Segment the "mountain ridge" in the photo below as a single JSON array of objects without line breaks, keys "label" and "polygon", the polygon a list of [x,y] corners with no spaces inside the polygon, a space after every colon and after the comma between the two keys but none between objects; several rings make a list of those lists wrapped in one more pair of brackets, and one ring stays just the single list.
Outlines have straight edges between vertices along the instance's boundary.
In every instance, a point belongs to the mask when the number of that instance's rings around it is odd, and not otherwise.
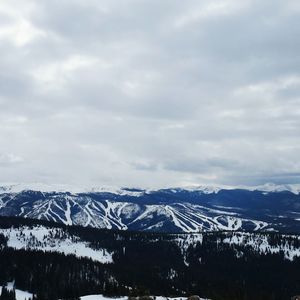
[{"label": "mountain ridge", "polygon": [[100,186],[82,186],[63,184],[28,183],[0,183],[0,194],[8,192],[12,193],[17,192],[26,191],[57,192],[68,192],[76,194],[83,193],[89,193],[106,192],[132,195],[144,192],[145,193],[161,190],[175,190],[198,191],[209,194],[218,192],[221,190],[235,190],[235,189],[252,191],[273,192],[277,192],[288,191],[298,195],[300,192],[300,184],[281,184],[267,183],[260,185],[252,186],[240,185],[236,186],[222,185],[206,185],[202,184],[196,185],[190,185],[158,187],[136,187]]},{"label": "mountain ridge", "polygon": [[55,191],[13,190],[2,188],[0,195],[0,216],[15,216],[59,222],[68,225],[79,225],[100,228],[143,231],[178,232],[218,231],[222,230],[271,231],[300,233],[300,195],[287,191],[263,192],[265,191],[239,189],[211,191],[195,189],[162,189],[153,191],[125,188],[120,192],[106,191],[85,192],[77,193]]}]

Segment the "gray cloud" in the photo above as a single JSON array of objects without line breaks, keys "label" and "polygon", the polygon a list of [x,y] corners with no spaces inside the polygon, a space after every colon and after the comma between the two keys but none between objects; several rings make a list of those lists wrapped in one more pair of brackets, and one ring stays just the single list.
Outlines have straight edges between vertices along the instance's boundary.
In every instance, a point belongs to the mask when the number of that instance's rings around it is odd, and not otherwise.
[{"label": "gray cloud", "polygon": [[201,1],[113,0],[66,1],[32,0],[4,0],[0,5],[0,181],[9,181],[107,185],[156,186],[204,183],[253,185],[267,182],[286,183],[300,182],[299,150],[300,146],[300,41],[300,5],[296,0],[280,1],[233,0]]}]

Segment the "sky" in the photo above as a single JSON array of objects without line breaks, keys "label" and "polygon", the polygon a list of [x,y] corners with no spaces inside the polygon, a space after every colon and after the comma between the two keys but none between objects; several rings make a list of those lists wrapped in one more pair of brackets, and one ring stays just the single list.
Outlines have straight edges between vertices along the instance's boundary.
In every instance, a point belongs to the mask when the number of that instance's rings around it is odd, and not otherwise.
[{"label": "sky", "polygon": [[106,185],[139,187],[160,186],[175,186],[199,184],[256,185],[272,182],[277,184],[300,183],[300,2],[296,0],[242,0],[162,0],[0,0],[0,182],[34,182],[97,186]]}]

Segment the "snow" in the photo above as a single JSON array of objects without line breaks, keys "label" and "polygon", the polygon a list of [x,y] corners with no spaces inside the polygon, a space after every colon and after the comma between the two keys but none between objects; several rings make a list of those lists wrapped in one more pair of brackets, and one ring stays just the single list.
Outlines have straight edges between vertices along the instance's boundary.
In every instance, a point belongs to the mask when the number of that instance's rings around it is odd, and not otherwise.
[{"label": "snow", "polygon": [[175,193],[182,190],[191,191],[198,191],[207,194],[217,193],[221,190],[243,189],[252,191],[273,192],[289,191],[295,194],[300,194],[300,184],[293,184],[277,185],[272,183],[268,183],[258,186],[244,186],[208,185],[184,185],[176,187],[168,187],[136,188],[130,188],[107,186],[94,187],[92,186],[81,186],[77,185],[75,186],[64,184],[27,183],[0,183],[0,194],[7,193],[18,193],[27,190],[45,192],[69,192],[74,194],[91,192],[96,193],[101,192],[101,193],[105,192],[122,195],[126,195],[134,197],[138,197],[151,192],[162,189],[168,189]]},{"label": "snow", "polygon": [[68,198],[66,202],[67,208],[65,212],[66,224],[67,225],[72,225],[71,212],[71,207],[69,199]]},{"label": "snow", "polygon": [[62,229],[56,228],[49,228],[42,226],[36,226],[32,228],[25,226],[21,228],[0,229],[0,233],[4,234],[8,239],[8,247],[16,249],[20,249],[41,250],[47,252],[55,252],[62,253],[66,255],[72,254],[78,257],[85,257],[103,263],[113,263],[112,254],[105,249],[96,250],[91,248],[87,242],[83,242],[77,237],[67,235]]},{"label": "snow", "polygon": [[52,192],[56,191],[57,192],[80,192],[81,188],[79,187],[74,187],[70,185],[57,184],[53,185],[41,183],[3,183],[5,184],[0,184],[0,193],[19,193],[23,191],[29,191]]},{"label": "snow", "polygon": [[[101,294],[92,294],[94,295],[90,295],[82,296],[79,298],[82,300],[128,300],[128,296],[115,297],[113,298],[104,296]],[[15,289],[16,296],[16,300],[28,300],[32,299],[33,295],[33,294],[23,290]],[[155,296],[155,300],[187,300],[187,297],[173,297]],[[7,290],[11,290],[14,288],[14,284],[15,283],[11,282],[6,285]],[[0,286],[0,295],[2,291],[2,286]],[[200,300],[210,300],[208,299],[200,298]]]},{"label": "snow", "polygon": [[[25,299],[27,300],[32,299],[33,295],[33,294],[26,291],[21,290],[17,289],[15,289],[16,296],[16,300],[25,300]],[[14,283],[12,282],[8,283],[7,283],[6,287],[8,290],[12,290],[14,286]],[[0,295],[2,291],[2,286],[0,286]]]},{"label": "snow", "polygon": [[31,293],[17,289],[15,290],[16,296],[16,300],[23,300],[28,299],[26,300],[32,299],[32,295],[33,296]]},{"label": "snow", "polygon": [[176,216],[176,213],[171,206],[168,205],[165,207],[168,212],[169,212],[173,222],[175,225],[176,226],[182,230],[182,231],[187,232],[195,231],[195,228],[193,231],[193,229],[189,227]]},{"label": "snow", "polygon": [[[211,208],[195,204],[184,202],[172,203],[172,205],[160,204],[152,204],[148,205],[112,200],[97,201],[88,195],[68,195],[53,194],[44,199],[38,200],[27,206],[25,201],[18,206],[19,212],[18,216],[28,218],[48,220],[63,223],[66,225],[77,225],[101,228],[125,230],[144,223],[143,230],[155,230],[159,228],[163,228],[166,223],[173,223],[173,227],[177,227],[178,231],[189,232],[228,230],[239,230],[243,228],[245,224],[252,224],[252,228],[255,230],[265,229],[271,225],[259,220],[246,219],[241,217],[239,213],[226,210]],[[13,205],[11,200],[16,196],[11,193],[10,200],[3,203],[0,196],[0,207],[5,206],[8,208]],[[151,222],[157,215],[163,218],[158,218],[158,222]],[[296,214],[294,218],[300,218]]]},{"label": "snow", "polygon": [[297,195],[299,195],[300,191],[300,184],[290,184],[278,185],[271,183],[266,183],[266,184],[254,187],[247,188],[250,190],[255,190],[267,192],[277,192],[288,191]]},{"label": "snow", "polygon": [[187,267],[189,265],[187,261],[187,251],[190,246],[195,247],[196,247],[197,243],[202,244],[203,240],[203,234],[199,233],[193,233],[189,234],[178,234],[170,235],[173,237],[173,241],[177,244],[180,249],[183,256],[184,262]]},{"label": "snow", "polygon": [[100,294],[96,295],[92,295],[84,296],[80,297],[81,300],[126,300],[129,298],[125,296],[123,297],[112,298],[106,297]]},{"label": "snow", "polygon": [[179,191],[198,191],[203,193],[206,194],[218,193],[220,190],[225,189],[234,189],[234,187],[227,186],[223,186],[205,185],[188,185],[180,187],[177,187],[169,188],[175,193]]},{"label": "snow", "polygon": [[[138,197],[150,191],[148,190],[131,189],[110,187],[91,188],[81,187],[74,187],[62,185],[49,185],[34,183],[36,184],[14,184],[0,185],[0,209],[3,208],[4,213],[9,215],[12,207],[14,216],[16,211],[18,216],[27,218],[40,219],[51,221],[60,222],[69,225],[80,225],[101,228],[125,230],[133,228],[138,228],[144,230],[156,230],[161,228],[163,230],[166,223],[171,223],[172,228],[179,231],[190,232],[228,230],[233,231],[240,230],[244,228],[250,228],[255,231],[263,230],[273,230],[271,222],[269,224],[261,220],[246,219],[242,217],[244,212],[237,211],[232,211],[240,208],[216,206],[212,208],[189,203],[180,202],[167,205],[163,203],[161,204],[144,205],[142,201],[134,203],[122,201],[118,201],[118,197],[111,197],[110,200],[97,201],[87,194],[83,195],[75,194],[81,192],[107,192]],[[26,205],[26,201],[20,205],[11,201],[15,197],[17,193],[24,190],[32,190],[41,191],[44,193],[52,191],[71,191],[71,194],[53,194],[49,195],[44,199],[33,200],[31,204]],[[194,191],[199,191],[199,193],[217,193],[222,189],[232,189],[235,187],[204,185],[197,185],[180,188],[175,188],[168,191],[170,193],[180,192],[181,190]],[[298,190],[296,185],[286,185],[280,186],[272,184],[266,184],[266,185],[254,187],[238,187],[253,190],[260,190],[273,191],[290,190],[296,193]],[[292,218],[298,221],[300,220],[300,216],[299,213]],[[151,221],[157,216],[161,216],[156,223]],[[12,193],[8,197],[4,197],[4,193]],[[1,199],[9,198],[9,201]],[[277,219],[274,225],[278,225]]]},{"label": "snow", "polygon": [[0,194],[7,193],[19,193],[23,191],[28,191],[53,192],[69,192],[73,194],[82,193],[87,193],[91,192],[95,193],[100,192],[106,192],[123,195],[135,196],[137,197],[143,194],[147,190],[134,191],[124,188],[108,186],[96,187],[91,187],[76,185],[76,186],[65,184],[56,184],[34,183],[0,183]]},{"label": "snow", "polygon": [[[101,294],[93,294],[95,295],[91,295],[81,296],[80,299],[83,300],[128,300],[128,296],[115,297],[113,298],[104,296]],[[16,300],[28,300],[32,299],[33,295],[32,293],[25,291],[17,289],[15,289],[16,296]],[[187,300],[187,298],[185,297],[171,297],[155,296],[155,300]],[[12,283],[8,283],[6,287],[10,290],[14,289],[13,288],[13,281]],[[0,286],[0,295],[2,290],[2,286]],[[208,300],[210,299],[206,299],[200,298],[200,300]]]},{"label": "snow", "polygon": [[[224,239],[223,242],[224,243],[236,245],[241,245],[244,247],[248,246],[260,254],[265,254],[269,252],[272,253],[276,253],[283,252],[286,259],[293,261],[295,257],[300,257],[300,248],[295,248],[294,246],[287,243],[283,243],[276,245],[270,245],[268,241],[268,235],[254,235],[250,233],[236,233],[231,236]],[[300,240],[300,236],[296,237]]]},{"label": "snow", "polygon": [[[128,297],[126,296],[121,297],[113,298],[106,297],[100,294],[96,295],[92,295],[84,296],[80,297],[81,300],[128,300]],[[185,300],[188,298],[184,297],[170,297],[158,296],[154,296],[156,300]],[[208,300],[210,299],[206,299],[200,298],[200,300]]]},{"label": "snow", "polygon": [[[245,247],[251,247],[252,249],[260,254],[272,253],[276,254],[277,253],[283,252],[285,259],[292,261],[297,257],[300,257],[300,248],[296,248],[293,244],[289,244],[286,242],[282,242],[276,245],[270,245],[267,234],[255,234],[243,232],[236,232],[234,233],[225,233],[227,237],[224,238],[221,242],[226,243],[224,244],[239,245]],[[172,240],[178,245],[184,258],[184,264],[188,265],[186,258],[187,251],[189,247],[195,247],[198,243],[202,244],[203,238],[203,234],[199,233],[192,233],[190,234],[170,234],[173,238]],[[288,237],[297,238],[300,242],[300,236],[284,236],[282,237]]]}]

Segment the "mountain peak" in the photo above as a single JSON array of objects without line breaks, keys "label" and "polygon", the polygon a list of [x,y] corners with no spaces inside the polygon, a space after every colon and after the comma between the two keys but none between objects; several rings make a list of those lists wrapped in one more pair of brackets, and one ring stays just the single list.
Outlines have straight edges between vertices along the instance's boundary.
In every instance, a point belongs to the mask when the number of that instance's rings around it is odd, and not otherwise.
[{"label": "mountain peak", "polygon": [[217,185],[195,185],[185,185],[173,187],[155,188],[129,187],[105,186],[106,185],[92,186],[86,186],[62,184],[31,183],[0,183],[0,193],[17,193],[30,190],[32,191],[49,192],[67,192],[75,194],[82,193],[109,193],[121,195],[139,196],[148,192],[160,190],[169,190],[174,192],[186,190],[187,191],[198,191],[207,194],[217,193],[221,190],[229,190],[240,189],[252,191],[273,192],[289,191],[295,194],[300,194],[300,184],[283,184],[279,185],[272,183],[268,183],[256,186],[239,186]]}]

